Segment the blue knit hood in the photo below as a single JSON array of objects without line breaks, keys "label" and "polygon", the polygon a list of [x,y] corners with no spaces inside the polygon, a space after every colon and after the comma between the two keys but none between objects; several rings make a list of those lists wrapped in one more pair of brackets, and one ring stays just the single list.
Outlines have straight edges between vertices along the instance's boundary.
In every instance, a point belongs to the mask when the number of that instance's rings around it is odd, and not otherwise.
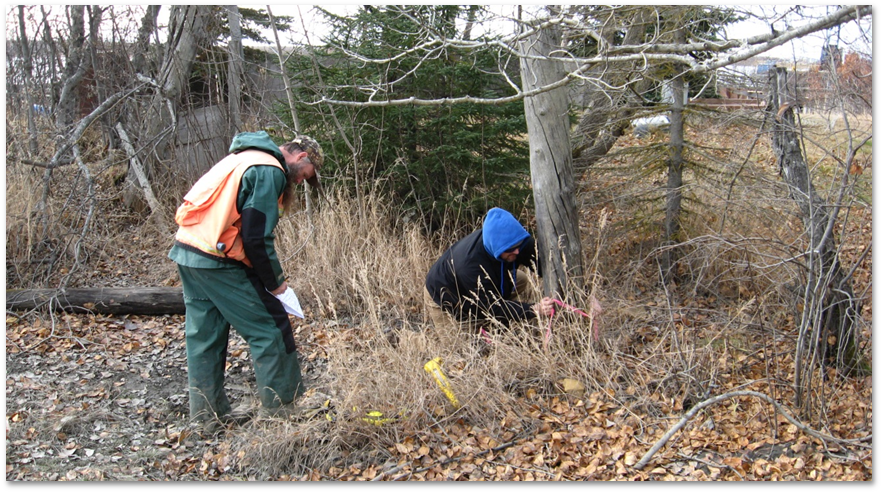
[{"label": "blue knit hood", "polygon": [[483,227],[483,243],[485,250],[495,258],[500,260],[500,255],[509,249],[519,244],[531,236],[512,214],[507,211],[500,208],[492,208],[487,214],[484,220]]}]

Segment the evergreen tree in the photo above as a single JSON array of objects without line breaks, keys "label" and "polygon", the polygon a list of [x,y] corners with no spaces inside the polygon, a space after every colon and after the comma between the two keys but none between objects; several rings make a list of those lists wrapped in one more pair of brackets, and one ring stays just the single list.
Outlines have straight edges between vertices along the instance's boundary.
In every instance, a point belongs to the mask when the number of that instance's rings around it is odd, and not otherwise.
[{"label": "evergreen tree", "polygon": [[[457,23],[465,25],[466,8],[448,5],[399,6],[366,6],[350,18],[331,17],[333,27],[325,47],[316,50],[317,65],[307,57],[294,57],[290,69],[298,82],[296,100],[302,103],[297,109],[303,132],[318,135],[329,157],[323,174],[335,173],[341,178],[381,186],[406,208],[420,214],[428,230],[440,228],[450,216],[474,224],[490,207],[499,206],[518,212],[530,203],[529,157],[522,101],[493,105],[467,103],[429,106],[334,107],[343,130],[359,147],[355,159],[329,118],[327,106],[305,104],[325,96],[331,99],[354,101],[409,98],[440,99],[464,96],[498,98],[515,94],[512,88],[500,84],[498,61],[493,53],[468,51],[435,45],[402,54],[407,48],[420,45],[429,30],[450,40],[463,36]],[[517,60],[508,68],[511,79],[518,78]],[[359,62],[358,57],[371,60],[390,59],[386,63]],[[368,94],[363,88],[372,86],[383,94]]]}]

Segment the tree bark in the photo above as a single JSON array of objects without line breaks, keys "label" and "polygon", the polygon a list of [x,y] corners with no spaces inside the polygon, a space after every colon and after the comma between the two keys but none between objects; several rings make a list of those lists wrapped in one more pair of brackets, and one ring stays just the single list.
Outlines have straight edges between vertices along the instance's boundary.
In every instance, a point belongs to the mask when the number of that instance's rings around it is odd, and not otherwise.
[{"label": "tree bark", "polygon": [[65,128],[75,120],[75,112],[78,105],[79,99],[75,90],[82,80],[88,67],[84,55],[85,46],[84,5],[70,5],[70,12],[70,38],[65,58],[66,62],[64,67],[62,80],[63,84],[55,110],[56,126],[59,132],[59,136],[63,136]]},{"label": "tree bark", "polygon": [[185,314],[182,287],[134,287],[132,288],[100,288],[9,290],[6,294],[6,310],[29,310],[49,306],[52,310],[76,313],[96,313],[120,315],[124,314],[143,315]]},{"label": "tree bark", "polygon": [[143,192],[146,200],[152,212],[152,216],[162,233],[168,233],[169,229],[168,225],[163,215],[163,210],[153,191],[153,188],[130,140],[121,123],[117,123],[115,128],[121,140],[122,146],[129,158],[130,169],[134,170],[137,180],[137,184]]},{"label": "tree bark", "polygon": [[[150,103],[144,128],[137,136],[141,147],[152,149],[143,163],[148,179],[152,179],[160,165],[168,158],[177,122],[176,113],[188,82],[197,55],[207,42],[212,5],[186,5],[173,7],[170,15],[169,40],[168,49],[157,80],[161,88],[153,97]],[[143,199],[139,193],[138,180],[134,170],[130,168],[126,180],[131,186],[124,191],[124,202],[128,208],[137,210],[143,208]]]},{"label": "tree bark", "polygon": [[[570,292],[573,286],[583,287],[583,265],[578,217],[575,205],[575,183],[570,142],[570,134],[566,88],[560,88],[525,98],[524,102],[530,148],[531,174],[538,231],[537,240],[542,267],[544,288],[547,295],[561,297]],[[565,72],[560,63],[547,58],[552,51],[560,48],[561,37],[559,30],[544,29],[521,42],[522,55],[520,61],[522,79],[525,92],[561,79]]]},{"label": "tree bark", "polygon": [[838,368],[849,372],[862,368],[862,359],[859,352],[857,322],[860,308],[849,279],[842,270],[836,246],[832,234],[835,217],[828,212],[833,208],[817,192],[812,183],[810,172],[801,148],[794,115],[795,101],[788,84],[786,68],[777,68],[770,73],[770,109],[774,114],[769,117],[773,120],[772,143],[782,177],[788,186],[790,196],[798,206],[809,246],[805,254],[806,279],[804,307],[795,357],[795,385],[798,405],[808,406],[807,398],[811,392],[812,367],[805,362],[819,352],[818,358],[832,363]]},{"label": "tree bark", "polygon": [[241,91],[244,57],[242,43],[241,16],[237,5],[227,5],[225,7],[230,28],[228,81],[228,103],[230,115],[230,140],[237,133],[243,130],[243,124],[241,114]]},{"label": "tree bark", "polygon": [[[664,230],[665,230],[664,244],[668,246],[677,243],[680,226],[680,214],[682,201],[683,171],[684,126],[683,117],[685,102],[685,86],[682,74],[678,74],[671,82],[672,98],[670,122],[670,156],[668,164],[668,177],[666,189],[666,206]],[[662,256],[662,269],[665,282],[670,282],[673,274],[672,270],[676,259],[676,253],[672,248],[668,248]],[[677,42],[685,42],[683,31],[679,29],[675,34]]]},{"label": "tree bark", "polygon": [[48,67],[44,67],[41,79],[49,83],[44,82],[44,91],[46,96],[48,96],[48,105],[44,103],[47,108],[56,108],[58,104],[58,90],[56,86],[58,75],[59,65],[63,58],[59,52],[58,44],[52,34],[53,30],[52,25],[49,20],[49,14],[45,5],[41,5],[40,8],[42,16],[42,42],[47,48],[47,55]]},{"label": "tree bark", "polygon": [[38,150],[38,138],[34,114],[33,65],[30,50],[30,44],[27,34],[24,13],[25,6],[18,6],[18,12],[21,53],[23,65],[23,76],[25,95],[24,100],[27,109],[28,143],[31,156],[37,156]]},{"label": "tree bark", "polygon": [[158,16],[161,6],[159,5],[147,5],[145,11],[134,47],[134,52],[132,58],[132,65],[134,73],[146,75],[150,64],[149,49],[150,38],[154,33],[156,29]]},{"label": "tree bark", "polygon": [[[650,84],[646,77],[631,78],[633,74],[641,71],[642,62],[632,61],[599,65],[589,71],[589,76],[604,80],[605,84],[590,84],[586,86],[586,107],[581,116],[577,131],[577,144],[574,149],[574,168],[580,171],[589,167],[607,154],[630,126],[631,117],[643,103],[629,94],[629,86],[632,93],[643,94]],[[648,16],[655,18],[653,6],[636,9],[633,15],[617,22],[611,22],[601,28],[600,35],[608,45],[615,46],[622,30],[627,32],[621,41],[621,45],[635,45],[643,42],[647,32],[647,27],[644,19]]]}]

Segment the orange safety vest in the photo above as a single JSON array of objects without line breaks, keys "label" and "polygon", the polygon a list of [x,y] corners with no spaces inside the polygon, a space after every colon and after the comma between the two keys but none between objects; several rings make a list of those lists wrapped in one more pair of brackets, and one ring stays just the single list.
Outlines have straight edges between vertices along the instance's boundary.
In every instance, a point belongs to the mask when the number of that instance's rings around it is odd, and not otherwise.
[{"label": "orange safety vest", "polygon": [[[182,243],[214,256],[238,260],[252,267],[245,254],[240,234],[241,224],[241,215],[237,209],[237,196],[242,176],[249,167],[257,165],[272,165],[284,170],[279,161],[271,154],[257,150],[246,150],[239,153],[229,155],[219,162],[197,181],[189,192],[185,195],[183,204],[176,210],[175,221],[179,226],[175,239]],[[279,197],[279,208],[282,209],[282,197]],[[224,249],[217,248],[222,242]]]}]

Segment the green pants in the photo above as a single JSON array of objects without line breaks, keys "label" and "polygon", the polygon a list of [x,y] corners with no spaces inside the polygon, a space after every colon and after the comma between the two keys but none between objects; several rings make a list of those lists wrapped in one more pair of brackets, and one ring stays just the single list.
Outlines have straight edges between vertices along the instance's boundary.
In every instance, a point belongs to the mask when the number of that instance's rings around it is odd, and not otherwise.
[{"label": "green pants", "polygon": [[186,311],[185,331],[188,367],[190,417],[196,420],[204,420],[229,414],[232,410],[224,389],[224,380],[230,325],[249,343],[261,405],[270,410],[290,403],[304,391],[298,357],[288,316],[279,300],[269,293],[251,269],[233,266],[219,269],[192,268],[179,265]]}]

